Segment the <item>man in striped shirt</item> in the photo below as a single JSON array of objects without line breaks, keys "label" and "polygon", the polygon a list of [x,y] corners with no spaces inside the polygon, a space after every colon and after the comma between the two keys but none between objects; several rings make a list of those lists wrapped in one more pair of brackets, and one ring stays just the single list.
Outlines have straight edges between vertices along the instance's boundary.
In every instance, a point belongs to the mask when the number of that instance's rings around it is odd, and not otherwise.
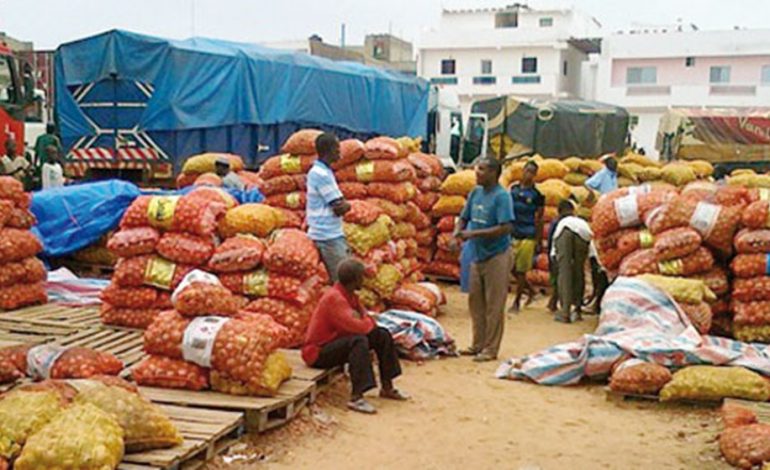
[{"label": "man in striped shirt", "polygon": [[330,133],[323,133],[317,137],[315,142],[318,159],[313,165],[307,176],[307,195],[306,216],[308,228],[308,235],[314,242],[319,251],[332,283],[337,282],[337,267],[340,262],[348,257],[350,252],[342,227],[342,216],[350,210],[350,205],[345,199],[338,186],[331,165],[339,159],[339,142],[336,136]]}]

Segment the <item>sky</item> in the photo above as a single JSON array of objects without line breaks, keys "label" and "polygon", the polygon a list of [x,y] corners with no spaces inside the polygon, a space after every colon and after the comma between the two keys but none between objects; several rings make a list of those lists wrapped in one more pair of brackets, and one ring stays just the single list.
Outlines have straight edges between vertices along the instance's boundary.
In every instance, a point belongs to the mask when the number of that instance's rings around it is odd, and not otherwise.
[{"label": "sky", "polygon": [[[200,36],[246,42],[271,42],[304,39],[316,33],[329,43],[339,44],[341,25],[346,24],[346,44],[361,44],[366,33],[391,33],[418,44],[421,31],[437,27],[442,8],[475,8],[507,5],[515,0],[254,0],[0,0],[0,30],[17,39],[33,41],[37,49],[52,49],[63,43],[115,28],[170,38]],[[603,26],[605,33],[629,28],[637,24],[673,24],[680,18],[686,23],[694,23],[701,29],[731,29],[735,26],[751,28],[766,28],[770,13],[770,0],[602,0],[518,0],[533,7],[574,7],[596,18]]]}]

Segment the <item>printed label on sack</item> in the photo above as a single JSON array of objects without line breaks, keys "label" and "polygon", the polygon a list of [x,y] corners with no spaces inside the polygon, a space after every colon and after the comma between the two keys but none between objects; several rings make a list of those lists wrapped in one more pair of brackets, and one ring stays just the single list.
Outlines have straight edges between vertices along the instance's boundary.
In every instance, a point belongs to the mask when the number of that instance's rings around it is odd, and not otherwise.
[{"label": "printed label on sack", "polygon": [[704,238],[708,238],[715,225],[719,215],[721,208],[720,206],[703,202],[699,202],[690,220],[690,226],[700,233]]},{"label": "printed label on sack", "polygon": [[641,195],[650,193],[652,189],[651,185],[647,184],[642,185],[629,187],[628,190],[628,195],[632,195],[633,196],[637,195]]},{"label": "printed label on sack", "polygon": [[301,159],[299,156],[289,155],[287,154],[280,157],[280,162],[281,170],[285,173],[292,174],[301,172]]},{"label": "printed label on sack", "polygon": [[658,265],[660,273],[664,275],[677,276],[683,274],[683,263],[681,259],[672,260],[661,262]]},{"label": "printed label on sack", "polygon": [[356,167],[356,173],[357,179],[361,182],[369,182],[373,180],[374,174],[374,169],[375,165],[373,161],[359,163]]},{"label": "printed label on sack", "polygon": [[648,229],[643,229],[645,230],[641,230],[639,234],[640,246],[643,249],[651,248],[654,244],[654,237]]},{"label": "printed label on sack", "polygon": [[50,378],[50,371],[58,359],[68,348],[54,345],[41,345],[30,348],[27,354],[27,375],[34,380],[44,380]]},{"label": "printed label on sack", "polygon": [[183,339],[182,350],[184,360],[207,368],[211,368],[211,357],[216,337],[219,331],[229,319],[224,317],[208,316],[204,317],[198,317],[191,321],[185,330]]},{"label": "printed label on sack", "polygon": [[192,283],[197,282],[220,286],[222,285],[219,279],[212,274],[196,269],[187,274],[173,292],[171,298],[172,304],[176,305],[176,299],[179,294]]},{"label": "printed label on sack", "polygon": [[144,281],[145,284],[162,289],[170,290],[171,288],[176,266],[173,262],[167,260],[160,257],[154,256],[149,261],[145,270]]},{"label": "printed label on sack", "polygon": [[265,297],[268,293],[268,282],[269,278],[267,272],[263,270],[259,270],[245,275],[243,282],[243,289],[245,294],[254,296]]},{"label": "printed label on sack", "polygon": [[630,195],[618,199],[614,201],[615,210],[621,228],[638,225],[640,222],[637,199],[636,195]]},{"label": "printed label on sack", "polygon": [[766,188],[759,188],[758,190],[759,196],[759,200],[766,201],[770,200],[770,189]]},{"label": "printed label on sack", "polygon": [[162,229],[170,230],[173,220],[173,218],[176,207],[180,198],[179,196],[158,196],[151,198],[148,208],[147,215],[151,226]]},{"label": "printed label on sack", "polygon": [[286,196],[286,202],[287,206],[293,209],[299,208],[300,204],[300,193],[298,192],[292,192]]}]

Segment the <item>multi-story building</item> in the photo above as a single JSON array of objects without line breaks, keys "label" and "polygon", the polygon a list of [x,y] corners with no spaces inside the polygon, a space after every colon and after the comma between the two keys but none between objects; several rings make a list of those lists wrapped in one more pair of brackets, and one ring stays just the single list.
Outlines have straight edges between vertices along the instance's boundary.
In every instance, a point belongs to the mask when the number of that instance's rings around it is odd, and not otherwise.
[{"label": "multi-story building", "polygon": [[424,32],[419,41],[417,63],[418,75],[457,93],[466,117],[473,101],[508,94],[534,98],[575,98],[579,96],[581,64],[596,42],[583,40],[599,35],[600,25],[595,19],[572,9],[536,10],[520,3],[502,8],[463,10],[443,10],[438,29]]},{"label": "multi-story building", "polygon": [[701,31],[692,26],[685,28],[679,25],[671,27],[659,27],[612,34],[602,40],[601,53],[583,68],[584,81],[582,86],[584,98],[602,101],[625,107],[631,115],[632,139],[650,155],[655,155],[656,136],[660,118],[669,107],[749,107],[770,106],[770,30],[753,30]]}]

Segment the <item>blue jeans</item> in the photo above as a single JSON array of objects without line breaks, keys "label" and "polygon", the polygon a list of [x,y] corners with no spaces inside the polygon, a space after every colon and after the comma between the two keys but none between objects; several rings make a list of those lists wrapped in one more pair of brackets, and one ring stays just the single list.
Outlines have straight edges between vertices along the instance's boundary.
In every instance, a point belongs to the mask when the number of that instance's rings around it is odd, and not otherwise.
[{"label": "blue jeans", "polygon": [[335,239],[319,241],[320,240],[314,240],[315,245],[319,251],[320,255],[329,275],[331,282],[334,283],[338,281],[337,268],[341,261],[342,261],[350,256],[350,249],[344,236]]}]

